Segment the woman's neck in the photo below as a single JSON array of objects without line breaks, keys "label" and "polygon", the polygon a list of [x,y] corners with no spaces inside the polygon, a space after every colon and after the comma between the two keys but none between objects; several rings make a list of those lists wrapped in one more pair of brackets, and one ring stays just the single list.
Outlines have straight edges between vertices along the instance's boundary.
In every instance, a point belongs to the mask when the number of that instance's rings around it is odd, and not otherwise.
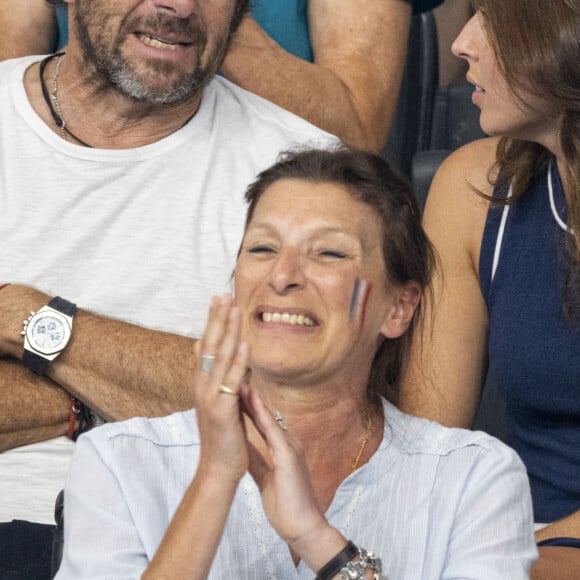
[{"label": "woman's neck", "polygon": [[[266,405],[274,415],[279,411],[283,416],[289,432],[302,444],[311,476],[318,507],[323,513],[327,510],[338,487],[353,471],[353,465],[358,469],[367,462],[377,449],[382,441],[384,421],[382,407],[378,401],[370,402],[365,392],[350,396],[344,392],[327,395],[323,392],[315,393],[301,389],[264,388],[263,384],[259,390]],[[248,425],[249,438],[268,463],[269,457],[266,447],[261,437],[252,426]]]}]

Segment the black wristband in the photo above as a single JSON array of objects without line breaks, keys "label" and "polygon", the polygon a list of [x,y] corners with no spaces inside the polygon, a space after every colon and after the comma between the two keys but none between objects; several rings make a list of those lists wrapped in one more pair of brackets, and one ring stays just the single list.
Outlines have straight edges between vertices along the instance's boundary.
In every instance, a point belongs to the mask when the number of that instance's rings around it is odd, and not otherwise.
[{"label": "black wristband", "polygon": [[22,358],[22,362],[23,366],[27,368],[37,375],[41,376],[45,375],[47,371],[51,361],[36,354],[27,350],[24,350]]},{"label": "black wristband", "polygon": [[329,580],[339,573],[345,565],[360,553],[358,549],[350,540],[343,550],[342,550],[324,566],[320,569],[315,578],[315,580]]},{"label": "black wristband", "polygon": [[47,305],[59,311],[68,316],[73,317],[76,313],[76,304],[70,302],[56,295]]}]

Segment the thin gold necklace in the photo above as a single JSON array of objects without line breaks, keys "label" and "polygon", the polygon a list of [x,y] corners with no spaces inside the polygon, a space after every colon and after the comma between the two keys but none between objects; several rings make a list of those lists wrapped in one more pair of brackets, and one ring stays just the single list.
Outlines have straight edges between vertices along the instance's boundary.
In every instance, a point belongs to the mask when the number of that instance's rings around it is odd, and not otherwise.
[{"label": "thin gold necklace", "polygon": [[364,451],[365,447],[370,435],[372,428],[372,418],[371,418],[369,406],[366,406],[366,430],[363,436],[359,450],[354,461],[352,465],[352,472],[354,473],[356,470],[361,457]]}]

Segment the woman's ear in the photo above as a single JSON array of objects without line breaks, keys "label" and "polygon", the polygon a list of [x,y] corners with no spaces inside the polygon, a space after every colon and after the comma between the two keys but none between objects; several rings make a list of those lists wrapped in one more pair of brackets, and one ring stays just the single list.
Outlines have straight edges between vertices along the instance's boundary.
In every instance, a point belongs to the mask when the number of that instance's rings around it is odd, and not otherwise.
[{"label": "woman's ear", "polygon": [[419,284],[414,281],[409,281],[402,287],[396,289],[393,295],[393,301],[389,308],[386,316],[380,330],[385,337],[393,339],[401,336],[406,332],[410,324],[416,309],[422,297],[422,292]]}]

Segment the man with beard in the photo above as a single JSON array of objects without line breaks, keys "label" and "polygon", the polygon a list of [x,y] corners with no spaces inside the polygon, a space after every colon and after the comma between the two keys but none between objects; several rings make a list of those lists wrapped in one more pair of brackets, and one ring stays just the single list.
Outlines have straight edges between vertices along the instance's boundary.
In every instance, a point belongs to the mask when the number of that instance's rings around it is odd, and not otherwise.
[{"label": "man with beard", "polygon": [[[0,356],[0,522],[0,578],[45,578],[51,528],[27,523],[51,524],[55,494],[62,487],[73,445],[69,438],[92,419],[86,408],[111,421],[137,415],[161,415],[192,406],[188,383],[195,365],[192,344],[205,325],[206,308],[211,296],[227,289],[243,226],[245,188],[260,170],[272,164],[279,152],[296,144],[333,144],[335,139],[295,116],[216,76],[230,39],[246,8],[247,0],[70,0],[71,38],[65,53],[7,61],[0,65]],[[46,305],[41,314],[28,316]]]},{"label": "man with beard", "polygon": [[[243,87],[295,113],[321,128],[338,136],[346,143],[378,152],[383,149],[397,104],[411,24],[411,15],[430,10],[441,4],[442,0],[257,0],[251,3],[251,13],[244,18],[236,32],[221,69],[222,75]],[[0,5],[0,59],[31,54],[44,54],[66,45],[68,33],[66,0],[1,0]]]}]

